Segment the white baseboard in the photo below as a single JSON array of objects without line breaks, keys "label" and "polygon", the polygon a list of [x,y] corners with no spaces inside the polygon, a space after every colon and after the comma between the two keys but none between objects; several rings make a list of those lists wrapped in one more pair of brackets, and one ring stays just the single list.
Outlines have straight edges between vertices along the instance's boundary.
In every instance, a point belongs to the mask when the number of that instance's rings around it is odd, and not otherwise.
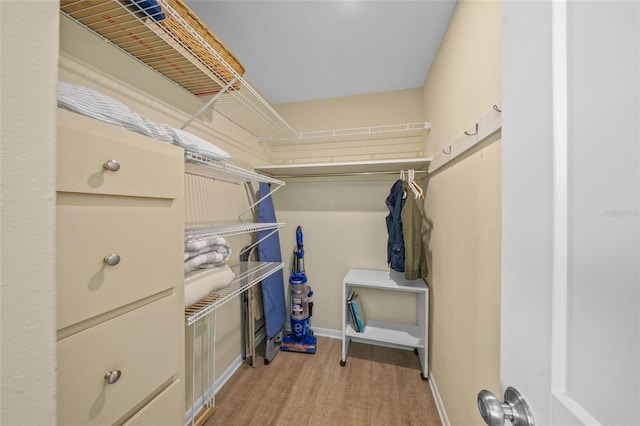
[{"label": "white baseboard", "polygon": [[451,426],[447,416],[445,408],[437,387],[436,382],[431,371],[429,373],[429,382],[436,404],[443,426]]},{"label": "white baseboard", "polygon": [[338,339],[342,339],[342,330],[324,329],[326,328],[311,327],[314,333],[314,335]]}]

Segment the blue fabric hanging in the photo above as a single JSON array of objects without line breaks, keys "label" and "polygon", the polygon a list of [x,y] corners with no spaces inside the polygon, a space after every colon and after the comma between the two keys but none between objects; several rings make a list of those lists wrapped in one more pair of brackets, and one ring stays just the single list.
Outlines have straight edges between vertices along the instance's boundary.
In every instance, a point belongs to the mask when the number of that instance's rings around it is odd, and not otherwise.
[{"label": "blue fabric hanging", "polygon": [[402,180],[397,180],[390,189],[390,193],[385,200],[389,213],[386,219],[386,225],[388,233],[387,250],[387,262],[391,269],[400,272],[404,272],[405,264],[405,251],[402,226],[401,214],[405,199],[405,192]]},{"label": "blue fabric hanging", "polygon": [[[278,332],[284,328],[286,320],[286,305],[283,274],[281,269],[262,281],[262,290],[266,332],[269,339],[273,338]],[[282,262],[278,230],[276,230],[273,234],[258,244],[258,260],[264,262]],[[277,223],[272,198],[270,195],[258,204],[258,223]],[[259,198],[266,196],[270,191],[268,183],[260,183],[259,192]],[[271,232],[271,230],[259,231],[257,236],[260,241],[263,238]]]}]

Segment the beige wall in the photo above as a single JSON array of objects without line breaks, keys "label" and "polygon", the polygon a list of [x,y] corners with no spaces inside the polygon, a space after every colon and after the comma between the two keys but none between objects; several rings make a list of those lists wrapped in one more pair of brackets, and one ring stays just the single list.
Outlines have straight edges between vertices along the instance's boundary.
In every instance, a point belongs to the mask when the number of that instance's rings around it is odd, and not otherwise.
[{"label": "beige wall", "polygon": [[[302,226],[304,234],[305,266],[309,282],[314,292],[314,309],[311,326],[329,330],[338,336],[342,329],[342,280],[348,268],[365,268],[387,270],[386,253],[387,235],[385,217],[388,213],[384,202],[394,178],[384,178],[380,180],[365,180],[348,178],[340,180],[316,180],[290,182],[273,196],[279,220],[288,224],[280,232],[283,259],[287,264],[284,270],[289,271],[290,257],[295,245],[296,226]],[[413,295],[361,290],[364,308],[368,316],[383,320],[393,319],[400,322],[415,323],[415,299]]]},{"label": "beige wall", "polygon": [[[482,389],[488,389],[499,395],[501,220],[501,143],[498,137],[429,177],[425,207],[427,216],[432,227],[428,251],[431,293],[431,371],[450,424],[459,425],[483,424],[476,405],[476,395]],[[425,150],[428,156],[440,155],[442,149],[468,129],[500,99],[500,80],[501,6],[499,2],[483,1],[460,1],[455,11],[440,49],[428,75],[424,90],[425,116],[433,122]]]},{"label": "beige wall", "polygon": [[56,423],[56,400],[55,253],[55,96],[58,42],[58,2],[4,1],[0,2],[0,36],[2,45],[1,72],[1,188],[0,198],[1,212],[1,261],[0,332],[1,338],[0,425],[51,425]]}]

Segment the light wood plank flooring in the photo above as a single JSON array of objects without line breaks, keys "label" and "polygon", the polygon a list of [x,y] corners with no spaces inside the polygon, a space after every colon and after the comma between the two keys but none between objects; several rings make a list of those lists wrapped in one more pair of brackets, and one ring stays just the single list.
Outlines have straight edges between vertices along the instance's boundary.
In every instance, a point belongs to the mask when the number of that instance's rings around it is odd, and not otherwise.
[{"label": "light wood plank flooring", "polygon": [[410,351],[374,346],[353,342],[350,346],[346,366],[342,368],[339,363],[341,356],[341,340],[318,336],[317,353],[313,354],[279,352],[269,365],[264,365],[263,358],[257,359],[253,369],[245,362],[216,395],[216,410],[204,425],[320,425],[324,426],[343,425],[419,425],[438,426],[442,425],[429,384],[420,378],[420,364],[417,355]]}]

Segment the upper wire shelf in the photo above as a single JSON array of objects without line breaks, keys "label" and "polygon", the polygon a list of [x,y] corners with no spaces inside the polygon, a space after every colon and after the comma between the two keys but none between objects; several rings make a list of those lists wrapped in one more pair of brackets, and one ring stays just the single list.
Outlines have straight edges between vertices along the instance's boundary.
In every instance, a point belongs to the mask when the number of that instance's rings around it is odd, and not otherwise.
[{"label": "upper wire shelf", "polygon": [[264,182],[278,185],[278,188],[285,185],[286,182],[251,171],[237,167],[222,161],[215,161],[194,152],[185,151],[185,172],[205,177],[223,180],[230,182],[242,183],[247,182]]},{"label": "upper wire shelf", "polygon": [[400,138],[420,137],[424,135],[427,130],[431,128],[431,122],[418,122],[412,123],[365,127],[303,132],[299,132],[294,135],[288,135],[274,136],[266,138],[269,142],[281,143],[301,141],[308,142],[328,142],[346,140],[351,141]]},{"label": "upper wire shelf", "polygon": [[432,158],[420,158],[352,161],[340,162],[287,164],[258,166],[255,168],[262,173],[271,176],[281,178],[318,177],[343,176],[372,175],[388,174],[397,175],[400,170],[407,170],[412,169],[419,174],[426,173]]},{"label": "upper wire shelf", "polygon": [[[166,0],[157,0],[164,14],[179,26],[179,33],[189,35],[188,42],[182,38],[132,6],[127,4],[125,0],[63,0],[61,8],[62,13],[146,66],[193,94],[205,102],[216,96],[213,108],[224,116],[260,139],[266,137],[282,137],[296,133],[293,129],[249,83],[208,43],[193,28]],[[212,56],[221,67],[215,68],[203,58],[204,54]],[[196,117],[192,117],[185,125],[192,121]]]},{"label": "upper wire shelf", "polygon": [[194,241],[214,237],[221,237],[237,235],[261,231],[277,229],[284,226],[284,223],[241,223],[237,224],[220,225],[209,227],[195,228],[185,229],[185,241]]},{"label": "upper wire shelf", "polygon": [[[244,292],[269,276],[284,268],[284,263],[280,262],[253,262],[242,262],[230,267],[236,276],[233,282],[228,286],[220,290],[210,293],[207,297],[185,309],[186,322],[188,327],[226,303]],[[186,280],[203,278],[201,274],[214,273],[206,268],[195,272],[189,275]]]}]

